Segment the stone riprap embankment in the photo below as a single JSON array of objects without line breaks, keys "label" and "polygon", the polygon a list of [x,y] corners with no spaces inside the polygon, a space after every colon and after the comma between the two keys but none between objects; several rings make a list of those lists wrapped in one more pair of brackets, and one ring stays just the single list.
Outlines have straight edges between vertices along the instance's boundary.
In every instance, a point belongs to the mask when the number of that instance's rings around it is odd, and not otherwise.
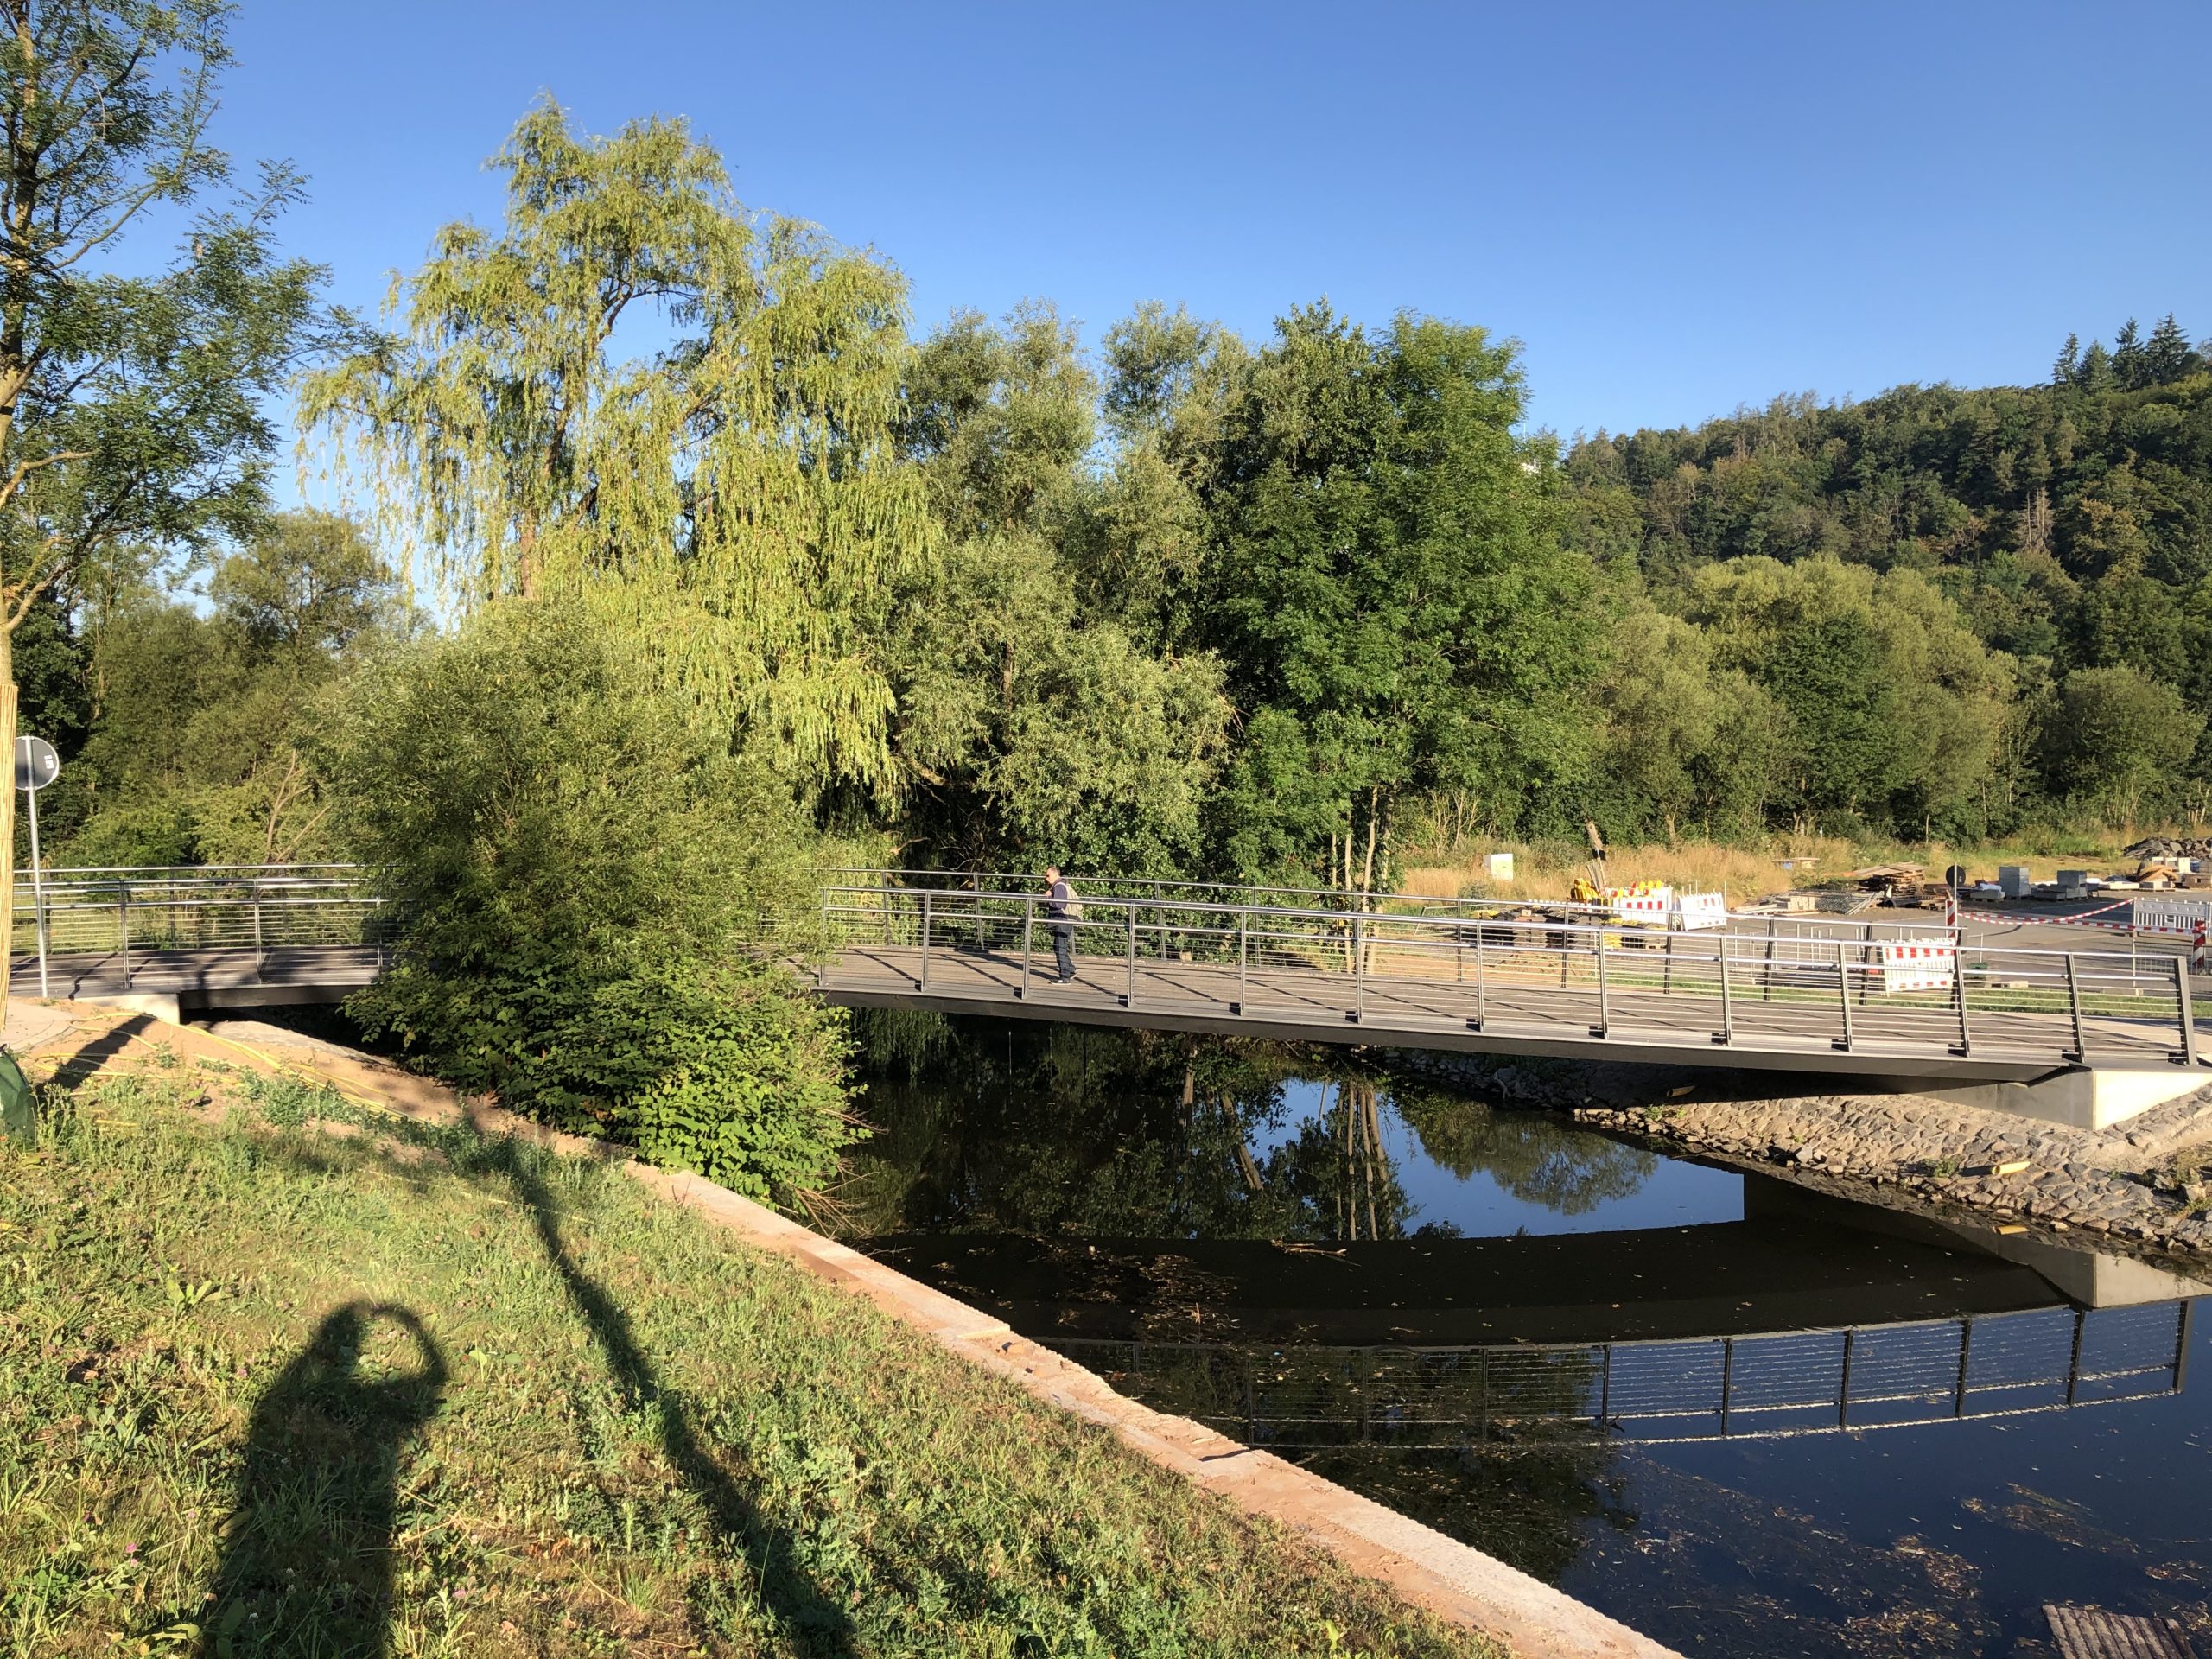
[{"label": "stone riprap embankment", "polygon": [[1767,1173],[1862,1184],[1936,1206],[1965,1206],[1993,1220],[2109,1238],[2138,1253],[2212,1258],[2212,1188],[2175,1174],[2176,1155],[2202,1147],[2212,1164],[2212,1086],[2101,1131],[2068,1128],[1912,1094],[1771,1093],[1777,1078],[1669,1068],[1521,1061],[1424,1053],[1393,1056],[1404,1068],[1481,1089],[1509,1105],[1563,1110],[1590,1127],[1636,1135],[1703,1158],[1754,1166]]}]

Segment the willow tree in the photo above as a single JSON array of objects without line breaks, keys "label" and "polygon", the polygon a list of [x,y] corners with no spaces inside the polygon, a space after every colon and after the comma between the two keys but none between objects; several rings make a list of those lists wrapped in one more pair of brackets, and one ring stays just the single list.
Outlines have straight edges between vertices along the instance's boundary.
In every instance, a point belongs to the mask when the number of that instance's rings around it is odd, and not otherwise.
[{"label": "willow tree", "polygon": [[807,224],[748,214],[733,198],[721,159],[680,120],[638,121],[610,137],[581,137],[550,100],[527,114],[492,164],[507,175],[505,223],[496,233],[461,222],[440,232],[429,262],[391,294],[391,336],[306,383],[304,411],[344,474],[361,480],[416,575],[456,612],[515,596],[576,607],[635,642],[669,683],[805,792],[843,784],[889,794],[891,690],[875,658],[896,585],[930,556],[934,531],[920,480],[897,462],[892,443],[908,346],[904,280],[880,259],[836,245]]}]

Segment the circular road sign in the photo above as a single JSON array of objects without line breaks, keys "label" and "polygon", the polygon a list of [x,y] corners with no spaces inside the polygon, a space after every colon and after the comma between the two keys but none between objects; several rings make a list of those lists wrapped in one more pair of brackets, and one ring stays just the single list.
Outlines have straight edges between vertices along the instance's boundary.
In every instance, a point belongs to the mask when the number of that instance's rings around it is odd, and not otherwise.
[{"label": "circular road sign", "polygon": [[35,736],[22,735],[16,741],[15,785],[16,788],[34,791],[45,787],[55,780],[60,769],[59,757],[49,742]]}]

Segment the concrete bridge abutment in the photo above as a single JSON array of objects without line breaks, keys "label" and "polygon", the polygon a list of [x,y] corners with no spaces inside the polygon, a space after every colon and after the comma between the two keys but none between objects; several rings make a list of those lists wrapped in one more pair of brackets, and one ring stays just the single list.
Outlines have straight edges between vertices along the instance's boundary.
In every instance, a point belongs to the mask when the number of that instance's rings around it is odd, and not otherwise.
[{"label": "concrete bridge abutment", "polygon": [[1928,1078],[1885,1078],[1885,1085],[1897,1092],[1923,1095],[1951,1103],[1999,1112],[2075,1128],[2101,1130],[2127,1121],[2144,1112],[2212,1085],[2212,1071],[2177,1066],[2168,1069],[2065,1069],[2031,1081],[1930,1086]]}]

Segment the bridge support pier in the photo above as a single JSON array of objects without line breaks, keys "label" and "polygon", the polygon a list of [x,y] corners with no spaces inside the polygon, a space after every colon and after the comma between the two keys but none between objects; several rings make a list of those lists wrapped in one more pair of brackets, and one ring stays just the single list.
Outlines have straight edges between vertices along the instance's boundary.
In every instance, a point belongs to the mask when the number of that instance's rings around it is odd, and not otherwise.
[{"label": "bridge support pier", "polygon": [[80,992],[75,1000],[148,1014],[156,1020],[173,1025],[182,1025],[181,996],[177,993],[99,993]]},{"label": "bridge support pier", "polygon": [[2212,1071],[2175,1068],[2158,1070],[2067,1069],[2031,1082],[1929,1087],[1926,1079],[1891,1079],[1888,1085],[1900,1091],[1925,1095],[1953,1103],[1999,1111],[2076,1128],[2102,1129],[2126,1121],[2143,1112],[2212,1085]]}]

